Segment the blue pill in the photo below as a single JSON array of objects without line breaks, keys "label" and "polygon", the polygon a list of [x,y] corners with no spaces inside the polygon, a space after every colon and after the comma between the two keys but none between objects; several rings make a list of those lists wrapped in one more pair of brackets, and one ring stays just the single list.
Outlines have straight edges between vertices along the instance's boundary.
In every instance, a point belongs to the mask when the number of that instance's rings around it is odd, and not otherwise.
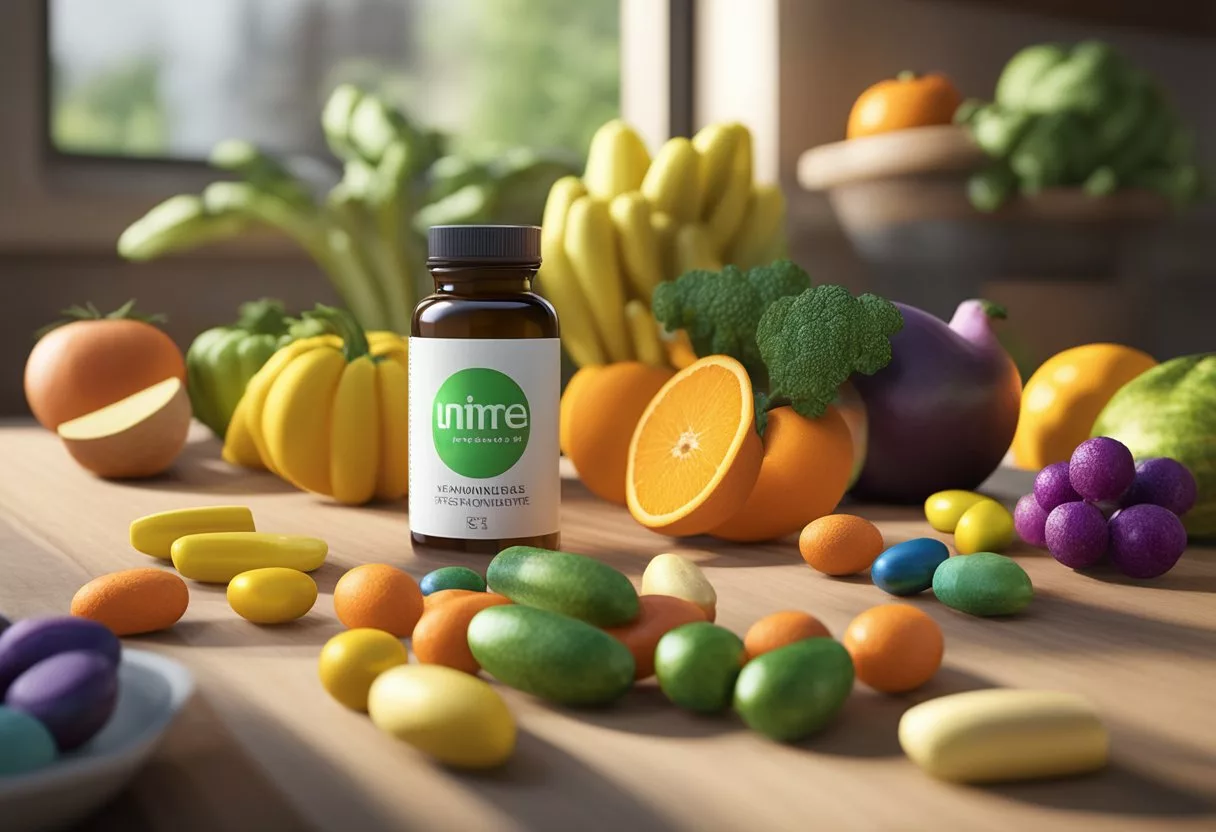
[{"label": "blue pill", "polygon": [[11,708],[0,706],[0,777],[18,775],[44,768],[54,762],[58,754],[55,741],[50,731],[38,720],[30,715]]},{"label": "blue pill", "polygon": [[420,588],[424,596],[440,591],[452,589],[460,589],[481,592],[487,591],[487,586],[485,579],[475,571],[466,567],[451,566],[441,568],[433,571],[424,576],[419,583]]},{"label": "blue pill", "polygon": [[887,593],[899,596],[915,595],[932,587],[934,573],[939,565],[949,559],[949,552],[945,544],[938,540],[930,538],[918,538],[903,542],[889,548],[880,554],[871,567],[871,577],[874,584]]}]

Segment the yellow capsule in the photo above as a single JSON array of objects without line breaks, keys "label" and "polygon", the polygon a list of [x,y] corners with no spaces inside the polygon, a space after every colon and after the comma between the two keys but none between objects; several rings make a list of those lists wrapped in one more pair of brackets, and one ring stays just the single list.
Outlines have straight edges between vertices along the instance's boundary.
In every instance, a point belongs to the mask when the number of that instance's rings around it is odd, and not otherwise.
[{"label": "yellow capsule", "polygon": [[438,664],[396,666],[379,675],[371,686],[368,698],[368,712],[373,723],[381,730],[412,745],[420,751],[447,765],[459,768],[478,769],[493,767],[504,763],[514,751],[517,733],[515,720],[500,695],[484,680]]},{"label": "yellow capsule", "polygon": [[991,499],[985,499],[976,503],[961,516],[955,529],[955,548],[957,553],[963,555],[985,552],[1000,553],[1012,543],[1014,532],[1013,517],[1005,507]]},{"label": "yellow capsule", "polygon": [[252,532],[256,530],[251,510],[243,506],[209,506],[166,511],[138,518],[130,524],[130,541],[133,548],[145,554],[165,560],[171,559],[171,546],[178,538],[192,534],[222,532]]},{"label": "yellow capsule", "polygon": [[704,612],[708,621],[713,622],[716,617],[716,592],[702,571],[694,562],[676,554],[664,553],[653,558],[644,570],[641,582],[641,595],[668,595],[691,602]]},{"label": "yellow capsule", "polygon": [[963,513],[980,501],[992,499],[978,493],[962,490],[945,490],[933,494],[925,501],[924,508],[926,519],[935,530],[946,533],[953,533]]},{"label": "yellow capsule", "polygon": [[370,628],[354,628],[332,637],[324,646],[319,657],[318,674],[323,687],[337,701],[348,708],[359,711],[367,711],[369,690],[376,678],[388,669],[409,663],[409,654],[404,642],[386,631]]},{"label": "yellow capsule", "polygon": [[252,532],[221,532],[189,535],[176,539],[171,548],[171,556],[174,566],[182,576],[197,581],[211,583],[227,583],[242,572],[267,567],[283,567],[309,573],[324,564],[328,549],[326,541],[307,536]]},{"label": "yellow capsule", "polygon": [[899,722],[898,737],[905,754],[931,776],[947,781],[966,783],[991,783],[1076,775],[1099,769],[1107,763],[1109,752],[1109,735],[1090,701],[1074,694],[1037,690],[996,689],[964,692],[936,698],[909,708]]},{"label": "yellow capsule", "polygon": [[236,575],[228,584],[226,595],[231,608],[242,617],[256,624],[281,624],[300,618],[309,612],[317,599],[318,591],[315,581],[308,575],[298,570],[282,567],[267,567],[250,570]]}]

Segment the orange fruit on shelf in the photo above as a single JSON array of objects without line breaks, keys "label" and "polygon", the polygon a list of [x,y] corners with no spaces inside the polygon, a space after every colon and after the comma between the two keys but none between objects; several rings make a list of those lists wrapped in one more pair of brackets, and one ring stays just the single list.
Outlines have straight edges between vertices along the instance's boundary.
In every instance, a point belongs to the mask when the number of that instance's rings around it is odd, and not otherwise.
[{"label": "orange fruit on shelf", "polygon": [[674,374],[674,370],[631,361],[588,367],[572,376],[563,395],[560,411],[560,442],[583,484],[596,496],[619,505],[626,505],[625,482],[630,442],[636,425],[652,398]]},{"label": "orange fruit on shelf", "polygon": [[739,542],[753,542],[777,539],[799,531],[809,522],[832,512],[845,494],[853,463],[853,445],[848,425],[839,412],[830,407],[817,419],[805,419],[788,406],[770,410],[763,440],[764,453],[758,477],[744,505],[724,523],[712,529],[709,534],[722,539]]},{"label": "orange fruit on shelf", "polygon": [[827,627],[815,617],[805,612],[793,610],[785,610],[770,614],[756,621],[748,630],[744,639],[746,654],[749,660],[763,654],[805,639],[819,637],[831,637]]},{"label": "orange fruit on shelf", "polygon": [[849,115],[845,138],[851,139],[915,127],[950,124],[962,100],[962,95],[949,78],[939,73],[920,75],[910,72],[902,72],[894,78],[882,80],[869,87],[856,100]]},{"label": "orange fruit on shelf", "polygon": [[874,524],[863,518],[854,515],[832,514],[814,520],[803,529],[799,538],[799,550],[805,562],[818,571],[831,576],[843,576],[859,573],[870,567],[884,548],[884,541],[881,533]]},{"label": "orange fruit on shelf", "polygon": [[704,534],[742,507],[757,480],[764,451],[755,426],[753,390],[745,368],[735,359],[721,354],[703,357],[671,377],[651,400],[636,427],[629,448],[626,482],[626,501],[631,514],[642,526],[672,536]]},{"label": "orange fruit on shelf", "polygon": [[928,682],[940,667],[944,652],[944,638],[938,623],[921,609],[905,604],[887,604],[871,608],[858,615],[849,625],[841,641],[852,658],[857,678],[874,689],[887,693],[900,693],[912,690]]}]

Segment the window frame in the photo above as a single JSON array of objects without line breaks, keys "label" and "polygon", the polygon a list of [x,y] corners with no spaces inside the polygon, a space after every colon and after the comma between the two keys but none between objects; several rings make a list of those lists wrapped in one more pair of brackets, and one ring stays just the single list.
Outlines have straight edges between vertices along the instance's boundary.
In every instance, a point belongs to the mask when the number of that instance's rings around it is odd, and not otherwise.
[{"label": "window frame", "polygon": [[[0,3],[0,93],[9,99],[8,117],[0,119],[0,251],[113,251],[117,237],[128,224],[158,202],[174,194],[199,191],[209,183],[226,177],[203,161],[150,157],[127,157],[63,152],[54,147],[51,135],[50,19],[49,0],[27,3]],[[690,135],[692,128],[694,0],[621,0],[622,117],[635,124],[651,144],[673,135]],[[245,235],[237,239],[208,246],[184,256],[234,252],[277,255],[293,250],[289,242],[275,235]]]}]

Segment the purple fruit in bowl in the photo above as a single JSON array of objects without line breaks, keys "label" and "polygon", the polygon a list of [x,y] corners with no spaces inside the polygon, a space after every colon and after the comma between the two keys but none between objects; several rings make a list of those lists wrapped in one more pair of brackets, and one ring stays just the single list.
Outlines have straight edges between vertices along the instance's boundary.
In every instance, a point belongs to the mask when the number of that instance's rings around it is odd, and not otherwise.
[{"label": "purple fruit in bowl", "polygon": [[1195,505],[1198,493],[1197,482],[1188,468],[1178,461],[1169,458],[1159,457],[1144,460],[1136,466],[1135,477],[1131,487],[1121,500],[1123,506],[1146,504],[1158,505],[1169,510],[1181,518]]},{"label": "purple fruit in bowl", "polygon": [[1109,537],[1107,520],[1098,508],[1082,500],[1062,504],[1051,511],[1047,518],[1045,533],[1048,550],[1057,561],[1073,569],[1081,569],[1093,566],[1105,559],[1109,544]]},{"label": "purple fruit in bowl", "polygon": [[891,337],[892,362],[871,376],[856,374],[850,379],[866,406],[868,433],[866,461],[852,494],[862,500],[902,503],[919,503],[935,492],[952,489],[975,490],[998,466],[1010,446],[1018,420],[1022,387],[1019,372],[993,331],[993,320],[1006,317],[1004,310],[986,300],[967,300],[960,304],[949,324],[922,310],[896,302],[904,321],[902,329]]},{"label": "purple fruit in bowl", "polygon": [[1029,545],[1039,548],[1046,548],[1045,526],[1048,514],[1041,506],[1033,493],[1025,495],[1018,500],[1013,513],[1015,530],[1020,538]]},{"label": "purple fruit in bowl", "polygon": [[84,650],[72,650],[55,655],[36,664],[27,670],[12,683],[5,697],[5,705],[33,716],[48,728],[61,751],[69,751],[82,745],[94,737],[111,717],[117,704],[118,688],[117,670],[108,657],[96,652]]},{"label": "purple fruit in bowl", "polygon": [[1069,462],[1057,462],[1044,467],[1036,476],[1034,482],[1033,492],[1036,499],[1045,512],[1049,512],[1058,506],[1065,503],[1079,501],[1083,498],[1075,491],[1070,481]]},{"label": "purple fruit in bowl", "polygon": [[1096,437],[1086,440],[1077,446],[1069,460],[1069,477],[1073,488],[1084,499],[1096,502],[1118,501],[1132,484],[1135,476],[1135,463],[1129,449],[1121,443],[1108,437]]},{"label": "purple fruit in bowl", "polygon": [[1148,579],[1161,576],[1174,567],[1186,548],[1187,534],[1181,520],[1166,508],[1150,504],[1139,504],[1122,509],[1109,523],[1111,560],[1121,573],[1133,578]]}]

